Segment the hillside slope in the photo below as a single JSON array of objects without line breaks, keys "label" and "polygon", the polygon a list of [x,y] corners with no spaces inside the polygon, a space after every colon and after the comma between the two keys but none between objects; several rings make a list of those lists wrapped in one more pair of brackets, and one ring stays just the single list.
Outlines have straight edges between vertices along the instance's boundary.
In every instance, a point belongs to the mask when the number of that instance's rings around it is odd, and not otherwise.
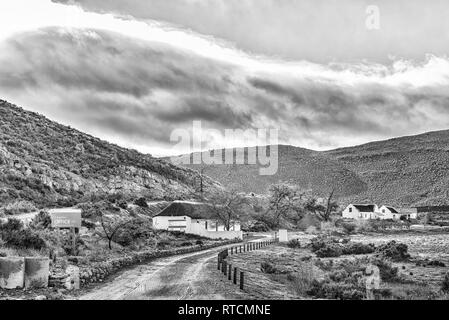
[{"label": "hillside slope", "polygon": [[[111,144],[73,129],[54,122],[38,114],[26,111],[0,99],[0,212],[12,208],[23,201],[32,206],[43,207],[74,204],[92,196],[100,197],[113,194],[129,195],[133,197],[144,196],[150,200],[181,199],[190,197],[194,185],[198,177],[197,173],[188,169],[178,167],[165,161]],[[209,180],[205,182],[216,187],[216,183]]]},{"label": "hillside slope", "polygon": [[[342,204],[353,202],[371,202],[401,206],[416,205],[430,205],[447,204],[449,200],[449,130],[376,142],[363,145],[323,152],[314,151],[291,146],[279,146],[279,172],[273,176],[259,176],[258,167],[249,165],[217,166],[208,166],[204,173],[225,185],[246,192],[265,193],[271,184],[283,181],[292,183],[309,190],[320,196],[326,196],[334,187]],[[187,165],[198,170],[201,166],[196,165]]]},{"label": "hillside slope", "polygon": [[351,200],[356,201],[370,200],[379,203],[389,203],[395,205],[432,205],[447,204],[449,200],[449,130],[432,132],[414,136],[402,137],[384,141],[380,141],[349,148],[345,148],[329,151],[324,154],[338,161],[350,170],[358,175],[368,186],[367,190],[352,197]]},{"label": "hillside slope", "polygon": [[[365,183],[355,174],[346,168],[340,163],[318,152],[306,149],[289,146],[282,145],[278,146],[279,164],[278,172],[274,175],[270,176],[263,176],[259,175],[259,165],[238,164],[230,165],[209,165],[203,173],[215,179],[225,186],[229,188],[249,193],[252,192],[259,194],[266,193],[271,185],[284,181],[299,186],[303,189],[312,190],[321,195],[329,194],[333,188],[341,196],[347,196],[353,194],[360,193],[367,189]],[[248,151],[255,152],[253,148],[245,148],[245,163],[247,163]],[[203,165],[186,165],[186,167],[200,169]]]}]

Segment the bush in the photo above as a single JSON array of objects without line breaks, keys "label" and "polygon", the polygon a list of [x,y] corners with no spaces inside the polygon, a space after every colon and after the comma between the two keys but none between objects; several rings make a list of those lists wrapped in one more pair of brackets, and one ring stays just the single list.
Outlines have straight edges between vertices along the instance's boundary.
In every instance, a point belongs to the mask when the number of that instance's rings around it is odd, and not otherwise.
[{"label": "bush", "polygon": [[402,261],[406,261],[411,257],[408,253],[408,249],[407,245],[400,243],[395,242],[397,241],[390,241],[389,243],[379,246],[376,251],[380,256],[391,259],[391,260],[397,262]]},{"label": "bush", "polygon": [[161,240],[157,243],[157,247],[159,248],[163,248],[162,249],[167,247],[171,245],[171,242],[168,240]]},{"label": "bush", "polygon": [[19,249],[31,249],[40,250],[46,248],[46,244],[44,240],[40,238],[38,234],[34,233],[31,229],[21,229],[23,230],[9,231],[1,231],[0,236],[5,245],[6,246]]},{"label": "bush", "polygon": [[316,251],[315,253],[318,257],[322,258],[329,257],[339,257],[343,254],[343,250],[341,245],[331,243],[326,245],[322,248]]},{"label": "bush", "polygon": [[149,207],[147,202],[145,198],[143,197],[141,197],[134,201],[134,204],[142,208],[147,208]]},{"label": "bush", "polygon": [[293,239],[289,241],[287,245],[288,247],[293,249],[300,248],[301,248],[301,244],[299,240],[297,239]]},{"label": "bush", "polygon": [[244,228],[244,231],[249,232],[266,232],[270,231],[270,229],[268,225],[265,222],[261,221],[257,221],[252,224],[250,224]]},{"label": "bush", "polygon": [[205,243],[201,240],[196,240],[195,244],[201,246],[205,245],[203,244]]},{"label": "bush", "polygon": [[396,282],[400,280],[398,273],[398,268],[393,266],[391,262],[387,259],[378,257],[374,259],[371,262],[379,268],[380,274],[382,281],[389,282]]},{"label": "bush", "polygon": [[278,271],[276,267],[275,267],[273,263],[266,261],[261,263],[261,270],[263,273],[270,274],[274,274],[278,273]]},{"label": "bush", "polygon": [[354,232],[356,228],[356,225],[349,223],[343,223],[342,226],[343,229],[346,234],[350,234]]},{"label": "bush", "polygon": [[372,244],[366,244],[354,242],[355,243],[349,243],[343,246],[343,254],[346,255],[351,255],[369,254],[374,253],[376,249],[374,245]]},{"label": "bush", "polygon": [[7,233],[17,231],[19,231],[23,229],[23,224],[20,220],[16,219],[10,219],[6,222],[2,223],[0,221],[0,233]]},{"label": "bush", "polygon": [[185,247],[192,246],[192,242],[182,242],[181,245],[181,247]]},{"label": "bush", "polygon": [[114,242],[115,242],[123,246],[129,246],[136,243],[136,242],[148,240],[154,238],[155,235],[150,222],[146,220],[140,219],[133,219],[128,223],[123,225],[117,232],[114,238]]},{"label": "bush", "polygon": [[49,228],[51,225],[51,218],[48,212],[42,211],[40,211],[38,215],[34,217],[30,224],[30,228],[40,230]]},{"label": "bush", "polygon": [[30,229],[24,229],[22,222],[16,219],[9,219],[7,222],[0,224],[0,236],[5,246],[21,249],[31,249],[40,250],[46,247],[45,241],[39,237],[39,235],[35,233]]},{"label": "bush", "polygon": [[314,280],[309,291],[307,293],[312,296],[316,298],[327,299],[350,300],[362,300],[365,295],[365,290],[362,286],[358,286],[352,283],[336,282],[329,280],[322,281]]}]

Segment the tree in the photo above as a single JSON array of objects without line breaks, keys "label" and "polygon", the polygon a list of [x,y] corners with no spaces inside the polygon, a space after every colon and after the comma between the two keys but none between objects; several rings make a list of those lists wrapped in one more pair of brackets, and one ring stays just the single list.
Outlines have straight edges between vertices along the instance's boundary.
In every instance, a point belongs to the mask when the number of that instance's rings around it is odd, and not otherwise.
[{"label": "tree", "polygon": [[334,201],[332,201],[334,194],[334,190],[332,190],[328,198],[327,199],[326,205],[320,204],[314,196],[310,197],[306,202],[304,206],[304,210],[311,212],[317,216],[320,220],[326,221],[326,222],[330,220],[331,215],[337,210],[338,206],[338,204]]},{"label": "tree", "polygon": [[243,211],[243,207],[247,205],[247,201],[244,196],[236,191],[218,191],[211,195],[207,200],[211,203],[213,212],[217,218],[224,226],[227,231],[229,231],[231,226],[231,222],[238,219]]},{"label": "tree", "polygon": [[132,222],[132,220],[127,220],[109,221],[105,221],[104,216],[102,213],[100,216],[100,221],[103,233],[104,234],[99,234],[108,240],[108,244],[109,250],[112,250],[112,243],[117,233],[120,229],[124,227],[128,224]]},{"label": "tree", "polygon": [[[282,218],[287,218],[290,213],[294,212],[298,212],[299,205],[302,195],[296,187],[286,184],[277,184],[270,187],[269,206],[265,217],[267,221],[263,221],[269,224],[273,228],[278,228],[280,224]],[[267,213],[269,215],[267,218]]]}]

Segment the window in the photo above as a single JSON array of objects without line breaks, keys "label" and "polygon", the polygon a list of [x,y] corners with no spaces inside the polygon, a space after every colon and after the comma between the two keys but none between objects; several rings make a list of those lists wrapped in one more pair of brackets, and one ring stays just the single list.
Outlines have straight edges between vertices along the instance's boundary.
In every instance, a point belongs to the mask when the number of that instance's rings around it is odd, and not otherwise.
[{"label": "window", "polygon": [[352,208],[349,208],[349,212],[352,213]]},{"label": "window", "polygon": [[385,213],[385,209],[382,209],[382,213]]}]

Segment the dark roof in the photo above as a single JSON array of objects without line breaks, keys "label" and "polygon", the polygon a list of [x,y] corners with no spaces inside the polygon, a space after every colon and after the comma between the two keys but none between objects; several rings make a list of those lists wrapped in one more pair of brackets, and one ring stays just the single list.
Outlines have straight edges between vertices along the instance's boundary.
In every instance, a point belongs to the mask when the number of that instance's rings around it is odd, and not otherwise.
[{"label": "dark roof", "polygon": [[375,206],[376,205],[362,205],[354,204],[356,205],[352,205],[356,208],[361,212],[374,212]]},{"label": "dark roof", "polygon": [[386,206],[387,210],[388,209],[393,213],[399,213],[396,209],[392,207]]},{"label": "dark roof", "polygon": [[419,213],[436,212],[445,212],[445,213],[449,212],[449,206],[445,205],[440,205],[442,206],[430,206],[416,207],[416,208]]},{"label": "dark roof", "polygon": [[154,217],[161,216],[187,216],[194,219],[210,219],[215,217],[213,209],[211,205],[204,203],[191,202],[183,201],[175,201],[169,205]]}]

